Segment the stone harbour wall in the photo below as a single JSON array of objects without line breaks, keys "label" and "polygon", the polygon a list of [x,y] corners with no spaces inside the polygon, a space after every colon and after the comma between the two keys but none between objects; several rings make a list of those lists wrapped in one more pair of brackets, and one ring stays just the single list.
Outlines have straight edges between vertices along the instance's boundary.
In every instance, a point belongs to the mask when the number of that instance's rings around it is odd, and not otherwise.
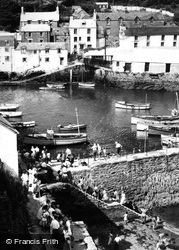
[{"label": "stone harbour wall", "polygon": [[98,83],[102,83],[112,87],[119,87],[125,89],[137,89],[150,90],[154,90],[158,91],[160,90],[175,91],[179,91],[179,74],[172,74],[168,73],[164,74],[157,74],[141,73],[143,74],[137,73],[131,73],[123,72],[125,73],[114,72],[110,70],[99,69],[95,71],[95,75],[94,77],[96,82]]},{"label": "stone harbour wall", "polygon": [[165,155],[165,154],[156,156],[148,157],[126,161],[111,163],[104,162],[98,165],[97,164],[91,169],[90,178],[92,182],[99,186],[104,187],[108,194],[111,195],[116,189],[120,193],[122,187],[126,195],[127,201],[134,201],[140,207],[145,207],[149,209],[156,207],[158,207],[175,204],[179,203],[179,154],[175,154]]}]

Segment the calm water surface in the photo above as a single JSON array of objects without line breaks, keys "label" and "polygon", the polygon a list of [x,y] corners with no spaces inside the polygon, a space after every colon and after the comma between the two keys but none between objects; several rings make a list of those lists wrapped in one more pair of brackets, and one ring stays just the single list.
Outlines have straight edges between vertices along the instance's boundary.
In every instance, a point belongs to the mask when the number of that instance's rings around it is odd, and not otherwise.
[{"label": "calm water surface", "polygon": [[[108,152],[115,152],[114,142],[117,140],[123,145],[123,153],[130,153],[134,151],[132,149],[144,151],[145,137],[137,134],[134,127],[131,127],[130,119],[132,113],[136,114],[140,113],[137,111],[130,111],[119,109],[115,109],[115,101],[120,100],[131,102],[145,102],[147,92],[147,100],[151,103],[152,109],[149,111],[140,111],[141,114],[164,115],[169,115],[175,104],[175,92],[161,92],[134,90],[125,90],[100,87],[96,87],[95,89],[82,89],[73,84],[72,88],[68,87],[64,90],[60,91],[42,91],[37,87],[0,87],[0,97],[1,103],[9,102],[14,103],[19,103],[20,107],[19,110],[23,112],[23,117],[17,119],[18,121],[22,120],[24,121],[35,120],[37,125],[34,130],[41,133],[46,131],[47,128],[52,128],[58,132],[57,125],[61,124],[66,126],[69,122],[76,123],[75,107],[78,109],[79,123],[86,123],[88,127],[87,131],[90,139],[90,145],[73,146],[74,153],[85,157],[90,151],[90,146],[93,142],[97,142],[106,147]],[[168,222],[172,222],[175,226],[179,227],[179,219],[178,206],[176,206],[159,211],[161,215],[166,217]],[[160,139],[152,137],[147,139],[147,150],[152,150],[160,148]],[[53,148],[51,151],[54,156],[56,155],[57,151],[64,149],[62,148]]]}]

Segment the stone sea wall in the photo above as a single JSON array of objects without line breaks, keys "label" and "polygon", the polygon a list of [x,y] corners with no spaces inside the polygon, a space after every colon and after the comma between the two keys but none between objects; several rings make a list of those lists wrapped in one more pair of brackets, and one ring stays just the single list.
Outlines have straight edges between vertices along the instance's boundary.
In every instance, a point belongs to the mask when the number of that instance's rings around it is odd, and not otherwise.
[{"label": "stone sea wall", "polygon": [[130,160],[131,161],[122,161],[111,163],[103,162],[95,165],[91,170],[90,176],[91,182],[97,185],[105,188],[108,194],[112,194],[116,190],[120,191],[123,186],[125,194],[128,201],[134,201],[140,207],[145,207],[149,209],[156,207],[158,207],[175,204],[179,204],[179,154],[175,154],[165,155],[161,155]]},{"label": "stone sea wall", "polygon": [[175,91],[179,91],[179,74],[153,74],[145,73],[141,74],[139,73],[125,73],[114,72],[110,70],[99,69],[97,70],[96,70],[94,78],[97,83],[102,83],[112,87],[119,87],[125,89],[137,89],[150,90],[154,90],[158,91],[160,90]]}]

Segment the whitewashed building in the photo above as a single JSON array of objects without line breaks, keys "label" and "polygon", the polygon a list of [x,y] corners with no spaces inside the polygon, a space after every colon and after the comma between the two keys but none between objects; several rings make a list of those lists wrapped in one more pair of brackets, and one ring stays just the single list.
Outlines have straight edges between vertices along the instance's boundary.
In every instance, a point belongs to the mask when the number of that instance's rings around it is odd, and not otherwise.
[{"label": "whitewashed building", "polygon": [[89,48],[96,48],[96,13],[94,12],[93,18],[89,19],[74,19],[72,15],[70,18],[69,28],[70,38],[70,53],[76,52],[78,53],[83,52],[84,49]]},{"label": "whitewashed building", "polygon": [[44,43],[20,43],[14,52],[13,63],[13,71],[19,73],[26,73],[29,71],[39,71],[41,70],[47,72],[52,72],[59,69],[63,69],[67,64],[67,60],[68,52],[66,48],[65,47],[64,43],[48,43],[42,42]]},{"label": "whitewashed building", "polygon": [[179,72],[179,57],[175,56],[179,53],[179,49],[175,48],[154,48],[146,47],[144,48],[133,48],[129,49],[117,48],[115,53],[113,54],[112,65],[112,70],[116,72],[120,72],[143,73],[152,73],[156,74],[161,73],[167,73],[174,74]]},{"label": "whitewashed building", "polygon": [[17,135],[18,133],[7,120],[0,116],[0,158],[3,163],[6,166],[14,170],[14,171],[18,176],[18,170],[19,172],[18,165],[18,160],[17,141]]}]

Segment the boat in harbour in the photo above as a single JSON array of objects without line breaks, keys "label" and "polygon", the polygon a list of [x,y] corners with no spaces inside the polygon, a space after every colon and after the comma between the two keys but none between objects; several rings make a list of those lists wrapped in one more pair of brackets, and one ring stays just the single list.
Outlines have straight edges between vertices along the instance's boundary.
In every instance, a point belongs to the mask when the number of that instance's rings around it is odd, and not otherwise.
[{"label": "boat in harbour", "polygon": [[0,104],[0,111],[14,111],[19,108],[19,104],[13,104],[3,103],[5,104]]},{"label": "boat in harbour", "polygon": [[76,124],[71,124],[71,123],[67,125],[64,125],[64,126],[60,124],[60,125],[57,126],[60,132],[65,133],[69,132],[73,133],[71,132],[75,133],[74,132],[78,133],[80,129],[81,130],[83,129],[84,131],[87,127],[87,124],[78,124],[80,125]]},{"label": "boat in harbour", "polygon": [[29,134],[24,137],[24,143],[27,144],[33,145],[50,146],[58,146],[71,145],[75,144],[84,143],[88,141],[88,138],[86,133],[78,133],[80,134],[74,133],[63,133],[65,134],[58,133],[54,133],[54,131],[52,130],[47,130],[47,133],[37,134]]},{"label": "boat in harbour", "polygon": [[154,125],[140,124],[141,123],[137,124],[137,131],[147,131],[147,134],[150,135],[157,136],[161,136],[161,134],[166,135],[177,133],[179,133],[179,125],[175,124],[171,125],[158,124]]},{"label": "boat in harbour", "polygon": [[24,121],[20,122],[10,122],[13,127],[18,128],[35,127],[33,126],[37,125],[35,123],[35,121]]},{"label": "boat in harbour", "polygon": [[115,106],[117,108],[125,109],[136,110],[147,110],[151,108],[151,107],[150,103],[143,103],[145,104],[141,103],[130,103],[123,101],[116,101]]},{"label": "boat in harbour", "polygon": [[89,82],[80,82],[78,83],[79,87],[86,88],[94,88],[95,87],[95,83]]},{"label": "boat in harbour", "polygon": [[166,145],[172,147],[170,146],[174,146],[178,147],[179,145],[179,136],[178,134],[164,135],[162,133],[161,138],[161,143],[162,145]]},{"label": "boat in harbour", "polygon": [[49,89],[64,89],[65,88],[65,84],[46,84]]},{"label": "boat in harbour", "polygon": [[1,115],[6,118],[15,117],[21,117],[22,116],[22,112],[21,111],[17,112],[10,112],[0,111],[0,115]]}]

